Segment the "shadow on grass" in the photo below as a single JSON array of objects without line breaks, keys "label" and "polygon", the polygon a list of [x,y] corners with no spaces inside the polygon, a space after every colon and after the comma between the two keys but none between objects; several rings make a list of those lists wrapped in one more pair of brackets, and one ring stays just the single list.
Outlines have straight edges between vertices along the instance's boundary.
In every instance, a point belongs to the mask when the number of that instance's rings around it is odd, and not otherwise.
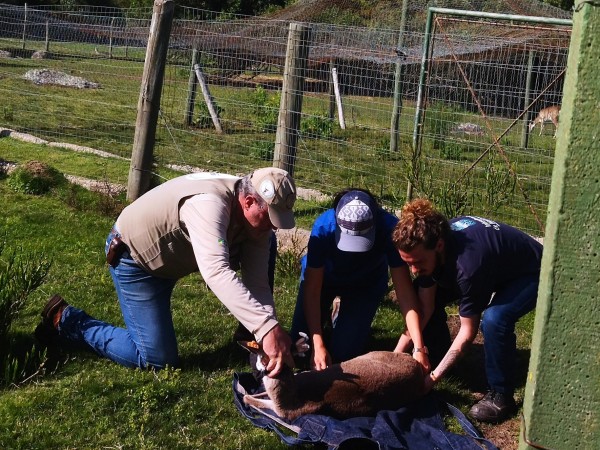
[{"label": "shadow on grass", "polygon": [[245,365],[247,366],[247,370],[251,370],[249,364],[249,353],[236,343],[232,341],[222,346],[209,351],[183,356],[180,360],[180,367],[185,370],[188,369],[200,369],[206,371],[224,370]]}]

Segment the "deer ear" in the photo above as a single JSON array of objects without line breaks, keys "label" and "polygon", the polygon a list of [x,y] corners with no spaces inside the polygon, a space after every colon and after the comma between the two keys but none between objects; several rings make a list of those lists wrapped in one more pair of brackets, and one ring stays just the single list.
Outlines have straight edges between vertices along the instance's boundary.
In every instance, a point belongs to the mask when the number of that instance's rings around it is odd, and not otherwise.
[{"label": "deer ear", "polygon": [[260,345],[255,341],[244,341],[238,340],[237,343],[243,348],[250,352],[250,353],[257,354],[257,355],[262,353],[262,349]]}]

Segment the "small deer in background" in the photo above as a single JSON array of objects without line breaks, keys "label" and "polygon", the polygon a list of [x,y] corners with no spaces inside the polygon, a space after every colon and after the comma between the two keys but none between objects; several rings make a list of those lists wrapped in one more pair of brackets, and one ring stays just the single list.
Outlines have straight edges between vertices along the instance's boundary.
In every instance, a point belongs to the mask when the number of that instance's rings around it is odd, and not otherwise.
[{"label": "small deer in background", "polygon": [[544,124],[546,122],[552,122],[555,127],[554,138],[556,138],[556,134],[558,126],[558,121],[560,110],[560,106],[556,105],[548,107],[541,110],[538,115],[534,120],[529,123],[529,131],[531,132],[535,126],[539,123],[540,125],[540,131],[539,135],[541,135],[543,130]]},{"label": "small deer in background", "polygon": [[[408,354],[383,351],[374,351],[339,364],[335,364],[321,371],[311,370],[295,374],[287,365],[276,378],[264,377],[263,382],[267,393],[244,396],[244,403],[260,409],[269,408],[282,418],[291,421],[305,414],[323,414],[342,419],[359,416],[371,416],[382,410],[395,410],[421,397],[424,385],[424,373],[421,365]],[[264,362],[265,355],[257,344],[249,346],[239,343],[247,349],[258,354]]]}]

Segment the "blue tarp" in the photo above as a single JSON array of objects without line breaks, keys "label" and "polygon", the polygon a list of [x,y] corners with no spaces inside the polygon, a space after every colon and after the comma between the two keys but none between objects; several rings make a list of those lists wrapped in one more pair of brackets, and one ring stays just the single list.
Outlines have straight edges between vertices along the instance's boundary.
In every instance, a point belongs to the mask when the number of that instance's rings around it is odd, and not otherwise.
[{"label": "blue tarp", "polygon": [[[250,373],[234,373],[233,380],[234,403],[240,412],[256,426],[277,433],[283,442],[289,445],[314,444],[326,444],[329,449],[347,449],[352,448],[390,450],[499,450],[496,446],[486,440],[467,418],[456,408],[444,402],[440,402],[434,392],[429,394],[413,404],[394,411],[380,411],[375,417],[359,417],[341,420],[327,416],[310,414],[302,416],[291,422],[286,422],[270,410],[258,410],[247,405],[243,401],[244,394],[255,394],[265,390]],[[447,430],[440,414],[442,407],[447,407],[463,428],[465,434],[457,434]]]}]

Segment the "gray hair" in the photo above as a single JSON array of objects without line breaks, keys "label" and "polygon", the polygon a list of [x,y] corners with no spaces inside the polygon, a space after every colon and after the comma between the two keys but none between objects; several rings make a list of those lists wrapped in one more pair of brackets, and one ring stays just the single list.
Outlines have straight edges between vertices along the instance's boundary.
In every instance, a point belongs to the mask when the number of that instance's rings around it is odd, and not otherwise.
[{"label": "gray hair", "polygon": [[260,208],[266,206],[266,202],[258,193],[251,182],[252,174],[248,174],[240,179],[236,184],[235,189],[236,196],[242,194],[244,197],[249,195],[253,196],[256,200]]}]

